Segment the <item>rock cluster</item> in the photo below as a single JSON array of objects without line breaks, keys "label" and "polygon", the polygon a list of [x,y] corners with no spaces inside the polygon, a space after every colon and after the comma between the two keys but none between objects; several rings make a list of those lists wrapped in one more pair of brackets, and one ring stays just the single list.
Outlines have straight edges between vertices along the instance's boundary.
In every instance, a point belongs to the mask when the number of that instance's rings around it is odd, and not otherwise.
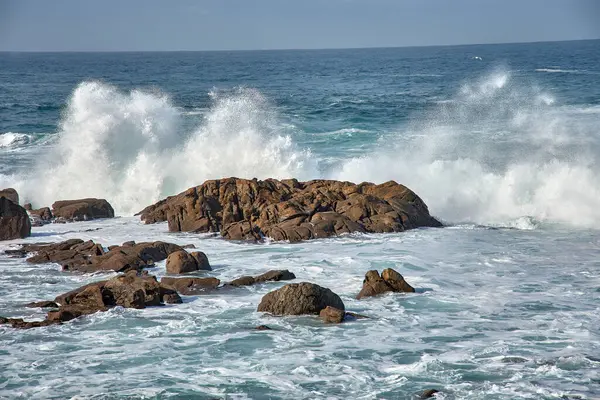
[{"label": "rock cluster", "polygon": [[144,267],[153,266],[155,262],[164,261],[172,252],[183,251],[181,247],[175,244],[163,242],[145,242],[139,243],[127,242],[120,246],[111,246],[109,251],[105,251],[102,245],[89,240],[85,242],[80,239],[70,239],[63,242],[51,244],[26,244],[19,250],[8,252],[13,255],[25,255],[32,252],[38,253],[26,260],[33,264],[53,262],[60,264],[63,270],[85,272],[109,271],[124,272],[132,270],[141,271]]},{"label": "rock cluster", "polygon": [[147,207],[138,214],[145,223],[168,222],[169,231],[206,232],[220,232],[223,237],[233,240],[261,240],[265,237],[293,242],[354,232],[376,233],[397,232],[420,227],[438,227],[442,224],[431,216],[425,203],[410,189],[393,181],[378,185],[367,183],[358,184],[328,180],[319,180],[300,182],[294,179],[284,180],[266,180],[229,178],[218,180],[211,180]]},{"label": "rock cluster", "polygon": [[202,252],[195,252],[189,253],[182,249],[169,254],[166,263],[166,271],[170,274],[180,274],[204,270],[210,271],[211,269],[207,256]]},{"label": "rock cluster", "polygon": [[415,292],[415,289],[406,282],[401,274],[390,268],[383,270],[381,276],[380,276],[378,271],[374,270],[368,271],[363,282],[363,287],[356,299],[362,299],[360,298],[379,295],[388,292]]}]

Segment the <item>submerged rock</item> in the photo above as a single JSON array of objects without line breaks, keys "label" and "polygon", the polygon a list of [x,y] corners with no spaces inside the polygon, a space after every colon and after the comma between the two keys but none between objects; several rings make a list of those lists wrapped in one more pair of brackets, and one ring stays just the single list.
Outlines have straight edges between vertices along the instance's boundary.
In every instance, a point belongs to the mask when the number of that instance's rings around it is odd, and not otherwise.
[{"label": "submerged rock", "polygon": [[428,389],[423,392],[420,397],[421,399],[425,399],[435,397],[436,393],[439,393],[439,391],[435,389]]},{"label": "submerged rock", "polygon": [[211,180],[147,207],[138,214],[145,223],[168,221],[169,231],[206,232],[220,232],[223,237],[233,240],[260,240],[265,237],[294,242],[308,239],[328,237],[351,232],[398,232],[420,227],[440,227],[441,223],[431,216],[426,205],[416,194],[406,187],[392,181],[379,185],[368,183],[357,184],[330,180],[317,180],[299,183],[296,179],[282,180],[267,179],[263,181],[229,178],[218,180]]},{"label": "submerged rock", "polygon": [[279,289],[266,294],[262,299],[258,307],[257,311],[262,312],[268,312],[275,315],[287,315],[318,314],[325,308],[329,306],[345,311],[345,307],[339,296],[330,290],[315,284],[303,282],[298,284],[288,284]]},{"label": "submerged rock", "polygon": [[340,323],[348,321],[352,321],[358,319],[364,319],[369,317],[362,315],[350,312],[346,312],[343,310],[328,306],[322,310],[319,315],[322,320],[327,323]]},{"label": "submerged rock", "polygon": [[29,216],[24,208],[6,197],[0,197],[0,240],[8,240],[25,238],[31,235],[31,224]]},{"label": "submerged rock", "polygon": [[401,274],[392,269],[385,269],[380,276],[378,271],[374,270],[368,271],[363,282],[363,286],[356,299],[362,299],[360,298],[379,295],[388,292],[415,292],[415,289],[405,281]]},{"label": "submerged rock", "polygon": [[85,199],[69,200],[56,201],[52,206],[52,213],[54,217],[68,221],[81,221],[100,218],[114,218],[114,210],[107,200],[103,199],[89,198]]},{"label": "submerged rock", "polygon": [[257,276],[243,276],[232,281],[226,284],[232,286],[247,286],[259,283],[270,281],[292,280],[296,278],[294,274],[287,270],[272,270]]}]

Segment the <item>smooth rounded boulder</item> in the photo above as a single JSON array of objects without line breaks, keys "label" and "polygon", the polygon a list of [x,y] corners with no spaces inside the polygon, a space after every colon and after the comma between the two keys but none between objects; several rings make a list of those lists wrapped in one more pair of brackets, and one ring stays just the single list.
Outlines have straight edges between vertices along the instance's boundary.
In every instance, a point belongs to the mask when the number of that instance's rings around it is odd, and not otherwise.
[{"label": "smooth rounded boulder", "polygon": [[328,306],[336,308],[343,311],[345,307],[340,297],[329,289],[312,283],[303,282],[296,284],[288,284],[279,289],[266,294],[262,299],[258,307],[257,311],[270,313],[274,315],[302,315],[304,314],[317,315]]},{"label": "smooth rounded boulder", "polygon": [[87,199],[67,200],[56,201],[52,206],[52,214],[55,218],[67,221],[82,221],[101,218],[114,218],[114,209],[106,199],[86,198]]},{"label": "smooth rounded boulder", "polygon": [[187,251],[182,249],[183,250],[176,251],[172,253],[167,257],[166,268],[167,273],[172,274],[181,274],[193,272],[201,270],[211,270],[207,256],[201,252],[188,253]]},{"label": "smooth rounded boulder", "polygon": [[4,197],[16,204],[19,204],[19,196],[17,191],[13,188],[8,188],[0,190],[0,197]]},{"label": "smooth rounded boulder", "polygon": [[31,224],[29,216],[24,208],[6,197],[0,197],[0,240],[5,240],[20,239],[28,237],[31,235]]}]

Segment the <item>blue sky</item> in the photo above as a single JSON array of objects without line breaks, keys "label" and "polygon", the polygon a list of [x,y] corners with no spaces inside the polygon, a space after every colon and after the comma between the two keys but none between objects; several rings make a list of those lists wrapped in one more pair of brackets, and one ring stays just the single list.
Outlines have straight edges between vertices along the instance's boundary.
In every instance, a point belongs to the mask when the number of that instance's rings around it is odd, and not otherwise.
[{"label": "blue sky", "polygon": [[600,0],[196,0],[0,0],[0,51],[129,51],[266,49],[374,47],[570,40],[600,38]]}]

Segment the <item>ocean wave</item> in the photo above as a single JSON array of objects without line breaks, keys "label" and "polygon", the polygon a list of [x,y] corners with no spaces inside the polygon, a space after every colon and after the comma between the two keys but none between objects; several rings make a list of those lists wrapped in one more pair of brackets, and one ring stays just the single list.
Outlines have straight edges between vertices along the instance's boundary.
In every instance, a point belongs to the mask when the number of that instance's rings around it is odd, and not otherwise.
[{"label": "ocean wave", "polygon": [[22,133],[7,132],[0,134],[0,149],[10,149],[30,144],[34,139],[34,135]]},{"label": "ocean wave", "polygon": [[535,72],[557,73],[571,73],[576,74],[587,73],[587,71],[575,70],[571,70],[556,68],[537,68],[539,69],[535,69]]}]

